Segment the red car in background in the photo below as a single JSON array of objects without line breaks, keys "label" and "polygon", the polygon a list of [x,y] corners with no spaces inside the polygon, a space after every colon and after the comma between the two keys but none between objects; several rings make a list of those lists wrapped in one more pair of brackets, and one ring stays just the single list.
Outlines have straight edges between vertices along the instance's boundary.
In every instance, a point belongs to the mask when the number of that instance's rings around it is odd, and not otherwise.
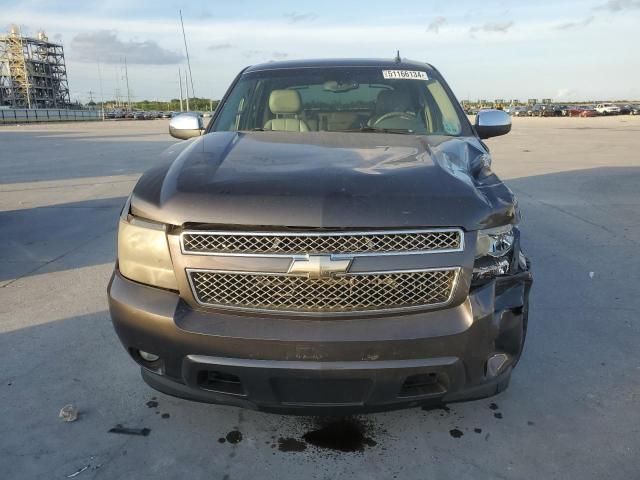
[{"label": "red car in background", "polygon": [[568,111],[568,116],[573,117],[591,117],[598,116],[598,112],[592,107],[584,106],[576,106],[568,108],[567,113]]}]

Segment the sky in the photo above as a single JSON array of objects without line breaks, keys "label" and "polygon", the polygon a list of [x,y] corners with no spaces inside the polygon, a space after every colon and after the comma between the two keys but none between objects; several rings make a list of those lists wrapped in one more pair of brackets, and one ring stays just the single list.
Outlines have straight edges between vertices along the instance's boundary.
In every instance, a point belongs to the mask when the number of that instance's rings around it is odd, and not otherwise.
[{"label": "sky", "polygon": [[403,57],[436,65],[459,99],[506,99],[553,98],[556,102],[607,99],[640,99],[640,0],[421,0],[348,2],[336,0],[267,2],[263,0],[204,1],[144,0],[0,0],[0,31],[16,23],[24,34],[34,35],[43,29],[52,41],[63,43],[72,98],[85,102],[90,98],[114,98],[117,89],[126,96],[123,62],[126,56],[130,91],[133,100],[178,98],[178,70],[187,68],[178,10],[182,10],[190,55],[195,96],[219,99],[240,70],[248,65],[283,59],[366,57],[393,58],[398,49]]}]

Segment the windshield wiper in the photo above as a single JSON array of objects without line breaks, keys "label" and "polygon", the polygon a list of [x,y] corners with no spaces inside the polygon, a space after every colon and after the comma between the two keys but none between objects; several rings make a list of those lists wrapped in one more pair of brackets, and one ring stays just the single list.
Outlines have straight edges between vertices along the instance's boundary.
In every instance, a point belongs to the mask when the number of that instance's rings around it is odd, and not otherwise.
[{"label": "windshield wiper", "polygon": [[[414,134],[415,132],[409,129],[389,128],[380,128],[367,126],[363,126],[363,127],[355,129],[337,130],[327,130],[333,132],[372,132],[381,133],[404,134]],[[250,131],[268,131],[260,127],[256,127],[249,130]],[[238,131],[243,131],[242,129]]]},{"label": "windshield wiper", "polygon": [[412,134],[415,132],[409,129],[393,128],[381,128],[369,126],[364,126],[356,129],[340,130],[346,132],[370,132],[381,133],[402,134]]}]

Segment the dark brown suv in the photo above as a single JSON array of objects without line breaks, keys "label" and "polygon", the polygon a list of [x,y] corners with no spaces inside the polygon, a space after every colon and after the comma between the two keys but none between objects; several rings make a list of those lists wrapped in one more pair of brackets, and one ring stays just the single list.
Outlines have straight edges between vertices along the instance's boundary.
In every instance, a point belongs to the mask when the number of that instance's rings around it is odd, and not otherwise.
[{"label": "dark brown suv", "polygon": [[481,139],[509,132],[511,124],[506,112],[481,111],[472,126],[437,70],[430,65],[397,59],[281,62],[249,67],[238,75],[205,129],[199,115],[174,116],[169,129],[177,138],[195,138],[172,146],[161,163],[142,176],[122,211],[118,240],[118,261],[108,289],[111,314],[117,334],[133,359],[141,365],[144,381],[162,392],[195,400],[290,413],[342,414],[465,400],[492,395],[504,389],[520,356],[526,335],[531,274],[519,241],[519,211],[513,193],[491,172],[489,151]]}]

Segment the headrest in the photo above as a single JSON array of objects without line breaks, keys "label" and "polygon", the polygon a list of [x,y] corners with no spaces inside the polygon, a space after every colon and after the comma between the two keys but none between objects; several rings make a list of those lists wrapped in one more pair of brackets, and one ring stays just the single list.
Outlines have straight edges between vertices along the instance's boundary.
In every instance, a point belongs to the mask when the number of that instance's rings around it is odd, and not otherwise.
[{"label": "headrest", "polygon": [[404,90],[394,90],[391,101],[393,107],[396,111],[403,112],[410,111],[412,106],[412,100],[411,95],[408,91]]},{"label": "headrest", "polygon": [[273,114],[289,114],[298,113],[301,109],[301,101],[299,93],[294,90],[273,90],[270,95],[269,102],[269,108]]},{"label": "headrest", "polygon": [[391,104],[392,105],[393,90],[383,90],[378,94],[375,109],[376,113],[380,114],[385,113],[392,112]]}]

